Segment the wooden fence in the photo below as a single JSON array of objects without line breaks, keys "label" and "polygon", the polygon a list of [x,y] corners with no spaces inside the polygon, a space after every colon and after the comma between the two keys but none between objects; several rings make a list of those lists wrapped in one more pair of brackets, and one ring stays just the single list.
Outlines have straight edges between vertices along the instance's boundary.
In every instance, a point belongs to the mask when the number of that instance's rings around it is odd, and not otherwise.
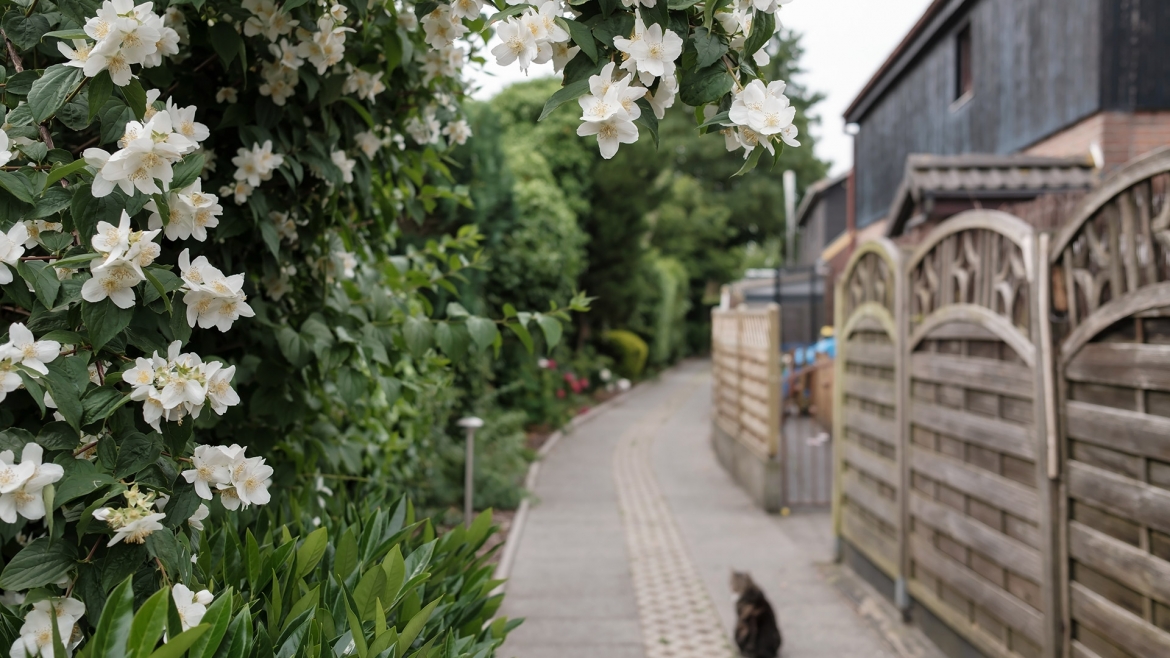
[{"label": "wooden fence", "polygon": [[780,311],[778,304],[770,304],[767,308],[716,310],[712,313],[712,350],[715,411],[715,421],[724,432],[746,445],[764,459],[774,459],[779,451],[781,412],[781,375],[779,323]]},{"label": "wooden fence", "polygon": [[1000,658],[1141,658],[1170,655],[1170,156],[1167,149],[1130,164],[1090,194],[1057,233],[1038,232],[1020,219],[999,212],[971,211],[944,222],[911,254],[883,241],[861,245],[839,280],[836,298],[838,349],[834,413],[835,458],[834,525],[845,545],[893,581],[900,605],[923,607],[985,655]]}]

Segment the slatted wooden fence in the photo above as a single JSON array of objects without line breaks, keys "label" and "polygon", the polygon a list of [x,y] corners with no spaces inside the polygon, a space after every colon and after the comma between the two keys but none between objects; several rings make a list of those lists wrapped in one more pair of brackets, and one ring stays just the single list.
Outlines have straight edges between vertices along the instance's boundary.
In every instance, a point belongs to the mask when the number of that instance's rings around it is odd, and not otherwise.
[{"label": "slatted wooden fence", "polygon": [[999,658],[1143,658],[1170,655],[1170,149],[1136,161],[1101,184],[1055,233],[1037,232],[1018,218],[990,211],[971,211],[943,222],[913,253],[904,254],[885,241],[861,246],[838,281],[837,336],[835,528],[842,540],[895,582],[906,606],[923,606],[984,655]]},{"label": "slatted wooden fence", "polygon": [[716,422],[724,432],[742,442],[766,460],[776,457],[780,445],[781,397],[781,376],[779,323],[780,311],[778,304],[771,304],[765,308],[741,308],[726,310],[715,310],[712,314],[712,328],[713,389]]}]

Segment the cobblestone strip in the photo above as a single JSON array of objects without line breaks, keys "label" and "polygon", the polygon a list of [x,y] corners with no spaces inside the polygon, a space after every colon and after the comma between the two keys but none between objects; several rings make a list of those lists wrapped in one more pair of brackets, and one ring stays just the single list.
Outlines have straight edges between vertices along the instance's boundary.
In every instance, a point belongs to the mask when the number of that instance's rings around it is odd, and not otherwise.
[{"label": "cobblestone strip", "polygon": [[654,441],[666,422],[694,393],[695,386],[686,386],[684,390],[646,415],[626,432],[615,452],[613,469],[630,560],[644,643],[647,658],[725,658],[733,655],[713,604],[692,561],[688,555],[676,523],[660,490],[652,469],[652,450]]}]

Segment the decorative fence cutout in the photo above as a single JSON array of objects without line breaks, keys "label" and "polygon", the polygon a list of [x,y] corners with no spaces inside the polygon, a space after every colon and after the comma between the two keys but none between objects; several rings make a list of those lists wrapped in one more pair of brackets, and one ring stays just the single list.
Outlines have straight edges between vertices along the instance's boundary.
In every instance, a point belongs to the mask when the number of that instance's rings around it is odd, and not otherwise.
[{"label": "decorative fence cutout", "polygon": [[1170,655],[1170,149],[1134,162],[1101,184],[1057,234],[1039,234],[1017,217],[989,211],[970,211],[946,221],[911,254],[903,255],[887,242],[862,244],[839,280],[837,318],[836,471],[834,518],[837,535],[984,654],[998,658],[1140,658]]}]

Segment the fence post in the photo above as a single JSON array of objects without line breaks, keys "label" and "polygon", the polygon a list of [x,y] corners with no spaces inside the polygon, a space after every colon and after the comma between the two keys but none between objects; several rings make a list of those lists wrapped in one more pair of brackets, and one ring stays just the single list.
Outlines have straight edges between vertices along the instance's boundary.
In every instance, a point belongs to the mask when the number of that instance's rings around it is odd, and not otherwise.
[{"label": "fence post", "polygon": [[782,403],[780,339],[779,331],[780,309],[779,304],[769,303],[767,310],[768,326],[767,357],[769,392],[768,401],[769,456],[774,457],[779,453],[783,457],[783,450],[784,442],[782,436],[781,420],[782,416]]}]

